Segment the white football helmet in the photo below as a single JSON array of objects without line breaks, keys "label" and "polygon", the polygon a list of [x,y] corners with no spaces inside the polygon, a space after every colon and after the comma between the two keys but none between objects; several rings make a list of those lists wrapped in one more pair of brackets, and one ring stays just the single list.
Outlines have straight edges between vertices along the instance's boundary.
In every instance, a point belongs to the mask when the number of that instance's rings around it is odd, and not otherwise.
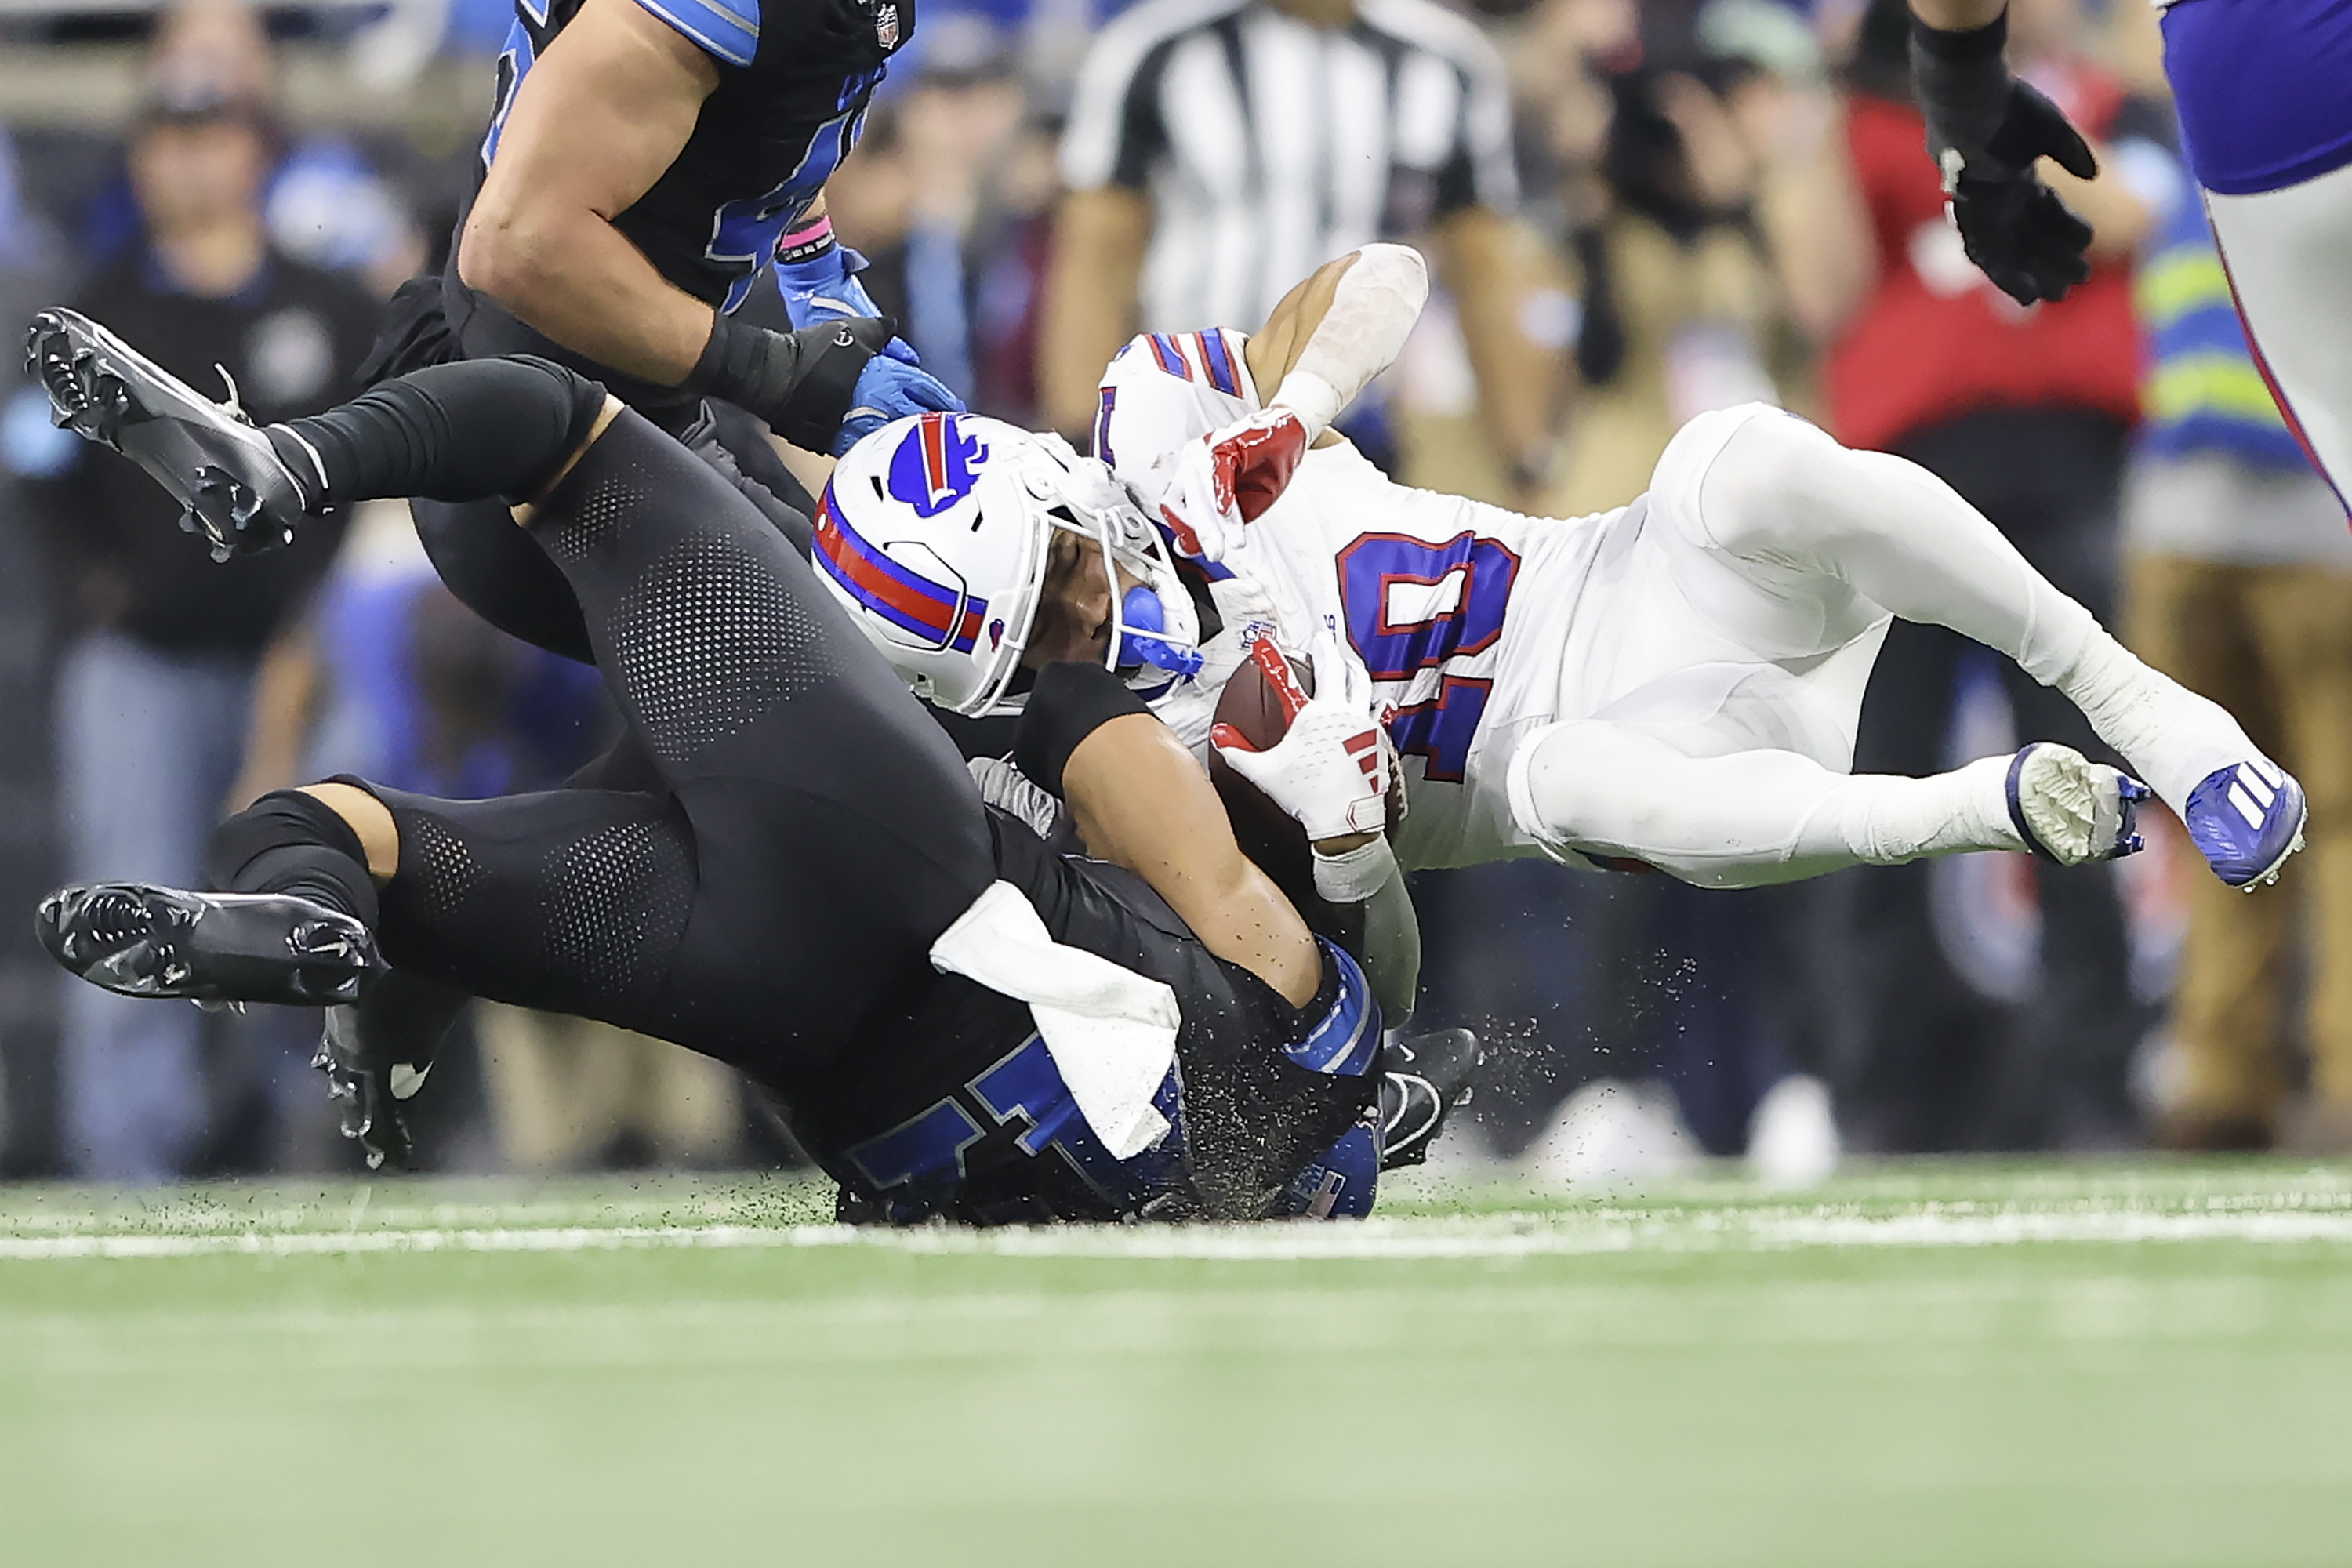
[{"label": "white football helmet", "polygon": [[1109,580],[1113,630],[1105,663],[1149,701],[1201,668],[1198,616],[1160,536],[1107,468],[1077,455],[1063,439],[970,414],[929,413],[890,423],[856,443],[838,462],[817,506],[814,558],[818,575],[918,695],[943,709],[972,717],[1019,710],[1026,683],[1015,681],[1040,604],[1054,531],[1066,531],[1097,542]]}]

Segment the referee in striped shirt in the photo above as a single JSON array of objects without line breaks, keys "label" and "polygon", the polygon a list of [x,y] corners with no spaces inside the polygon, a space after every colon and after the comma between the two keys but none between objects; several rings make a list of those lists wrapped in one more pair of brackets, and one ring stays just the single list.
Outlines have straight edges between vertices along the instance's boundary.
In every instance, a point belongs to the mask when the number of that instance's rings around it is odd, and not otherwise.
[{"label": "referee in striped shirt", "polygon": [[[1098,378],[1110,355],[1137,330],[1178,331],[1221,325],[1255,330],[1285,292],[1320,264],[1375,239],[1423,242],[1456,300],[1496,454],[1526,489],[1548,451],[1549,365],[1519,330],[1528,242],[1509,216],[1516,204],[1508,100],[1501,60],[1473,22],[1430,0],[1148,0],[1115,19],[1097,37],[1081,72],[1061,153],[1065,195],[1045,311],[1040,384],[1048,420],[1076,439],[1089,429]],[[1377,431],[1358,430],[1360,445],[1380,446]]]}]

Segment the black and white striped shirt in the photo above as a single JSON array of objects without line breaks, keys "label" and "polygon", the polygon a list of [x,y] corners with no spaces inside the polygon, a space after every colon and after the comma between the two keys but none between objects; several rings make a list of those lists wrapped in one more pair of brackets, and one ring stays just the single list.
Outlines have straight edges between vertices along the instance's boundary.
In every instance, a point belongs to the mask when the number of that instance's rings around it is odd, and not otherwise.
[{"label": "black and white striped shirt", "polygon": [[1154,222],[1141,284],[1141,325],[1149,331],[1257,325],[1288,289],[1322,263],[1371,240],[1412,238],[1440,219],[1475,204],[1507,212],[1516,202],[1507,89],[1500,59],[1474,23],[1430,0],[1361,0],[1357,19],[1342,29],[1317,28],[1257,0],[1147,0],[1104,28],[1083,68],[1062,150],[1063,178],[1073,191],[1118,186],[1149,194]]}]

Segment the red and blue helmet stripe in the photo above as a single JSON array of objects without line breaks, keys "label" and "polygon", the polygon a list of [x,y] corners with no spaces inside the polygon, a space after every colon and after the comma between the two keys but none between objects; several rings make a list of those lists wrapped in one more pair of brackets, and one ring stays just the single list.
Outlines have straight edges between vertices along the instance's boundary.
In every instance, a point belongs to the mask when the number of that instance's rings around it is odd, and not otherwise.
[{"label": "red and blue helmet stripe", "polygon": [[919,574],[858,534],[841,514],[829,481],[818,503],[814,531],[815,561],[854,600],[886,621],[940,647],[971,652],[986,621],[987,601]]}]

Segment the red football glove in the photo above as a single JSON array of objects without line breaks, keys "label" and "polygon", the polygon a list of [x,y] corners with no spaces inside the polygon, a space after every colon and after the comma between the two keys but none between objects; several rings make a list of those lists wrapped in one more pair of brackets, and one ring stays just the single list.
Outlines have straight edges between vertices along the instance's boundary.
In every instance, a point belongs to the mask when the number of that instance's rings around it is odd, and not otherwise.
[{"label": "red football glove", "polygon": [[1286,408],[1269,408],[1206,435],[1181,452],[1160,507],[1183,552],[1204,561],[1220,561],[1244,524],[1256,520],[1282,495],[1308,446],[1307,427],[1297,415]]}]

